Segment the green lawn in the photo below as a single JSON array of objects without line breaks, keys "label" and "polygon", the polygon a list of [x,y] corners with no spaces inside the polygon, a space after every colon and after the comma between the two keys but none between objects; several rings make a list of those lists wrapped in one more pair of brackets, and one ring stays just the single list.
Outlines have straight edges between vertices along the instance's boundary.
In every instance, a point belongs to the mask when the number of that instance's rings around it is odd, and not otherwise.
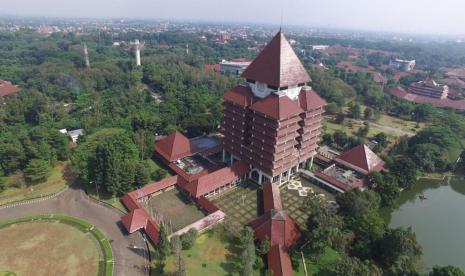
[{"label": "green lawn", "polygon": [[[330,248],[327,248],[323,254],[318,258],[314,261],[311,261],[307,256],[305,259],[306,267],[309,275],[317,275],[320,270],[325,268],[331,265],[339,258],[339,254],[335,251]],[[304,268],[302,262],[300,262],[299,270],[298,271],[294,271],[294,276],[305,276]]]},{"label": "green lawn", "polygon": [[[238,257],[237,252],[234,251],[234,247],[228,237],[225,236],[218,231],[211,230],[199,236],[196,241],[192,249],[182,251],[184,258],[187,275],[192,276],[206,276],[213,275],[217,276],[224,275],[237,275],[234,264]],[[173,256],[170,256],[167,260],[164,275],[174,275],[177,269],[175,260]],[[156,273],[153,275],[162,275]]]},{"label": "green lawn", "polygon": [[65,170],[67,163],[63,162],[59,162],[52,170],[50,175],[47,181],[43,183],[35,185],[30,186],[18,187],[13,187],[15,180],[15,176],[7,177],[7,189],[0,193],[0,205],[8,204],[9,203],[41,197],[53,194],[62,190],[66,187],[71,180],[71,175],[65,175]]}]

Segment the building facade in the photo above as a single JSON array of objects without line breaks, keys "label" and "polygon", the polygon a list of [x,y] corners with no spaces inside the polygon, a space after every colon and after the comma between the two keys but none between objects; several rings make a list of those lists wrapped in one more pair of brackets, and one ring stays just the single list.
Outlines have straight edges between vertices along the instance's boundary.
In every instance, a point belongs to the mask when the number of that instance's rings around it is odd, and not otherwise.
[{"label": "building facade", "polygon": [[308,74],[287,40],[280,31],[241,75],[246,81],[224,94],[224,117],[222,127],[224,152],[223,157],[233,163],[238,160],[243,160],[250,164],[250,172],[249,176],[260,184],[268,182],[281,184],[288,180],[290,176],[298,171],[299,166],[303,166],[315,155],[321,131],[325,101],[318,96],[308,84],[311,80]]},{"label": "building facade", "polygon": [[432,98],[445,99],[447,98],[449,93],[449,89],[447,85],[441,85],[432,80],[424,80],[426,81],[415,82],[410,85],[408,89],[408,92],[419,95],[430,97]]},{"label": "building facade", "polygon": [[396,60],[391,60],[389,65],[390,65],[391,68],[404,71],[407,72],[411,71],[415,68],[416,62],[415,60],[408,60],[394,59]]}]

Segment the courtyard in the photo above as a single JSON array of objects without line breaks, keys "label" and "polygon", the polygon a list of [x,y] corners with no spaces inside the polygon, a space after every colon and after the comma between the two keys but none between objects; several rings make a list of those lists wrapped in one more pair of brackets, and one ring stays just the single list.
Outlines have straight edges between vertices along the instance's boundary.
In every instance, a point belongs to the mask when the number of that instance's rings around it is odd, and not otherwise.
[{"label": "courtyard", "polygon": [[149,214],[158,222],[163,221],[168,228],[168,233],[173,233],[205,217],[204,212],[193,202],[186,196],[177,189],[172,189],[162,193],[151,198],[144,206]]},{"label": "courtyard", "polygon": [[245,184],[237,187],[232,190],[211,199],[216,206],[221,209],[232,222],[242,226],[246,225],[263,213],[262,195],[262,191],[257,184],[255,184],[249,181]]}]

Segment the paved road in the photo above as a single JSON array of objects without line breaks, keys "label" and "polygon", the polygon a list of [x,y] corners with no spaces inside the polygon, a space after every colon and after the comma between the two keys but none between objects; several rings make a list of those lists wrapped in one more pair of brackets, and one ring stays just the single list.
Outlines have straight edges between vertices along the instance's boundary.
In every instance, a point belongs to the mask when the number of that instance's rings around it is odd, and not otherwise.
[{"label": "paved road", "polygon": [[121,213],[111,208],[96,203],[90,200],[80,187],[79,182],[75,182],[72,186],[60,195],[52,199],[34,203],[16,206],[11,208],[0,209],[0,220],[21,216],[37,214],[60,213],[83,218],[97,226],[106,236],[109,240],[111,244],[115,261],[114,268],[114,275],[149,275],[149,261],[147,248],[141,234],[135,233],[127,236],[126,231],[120,222]]}]

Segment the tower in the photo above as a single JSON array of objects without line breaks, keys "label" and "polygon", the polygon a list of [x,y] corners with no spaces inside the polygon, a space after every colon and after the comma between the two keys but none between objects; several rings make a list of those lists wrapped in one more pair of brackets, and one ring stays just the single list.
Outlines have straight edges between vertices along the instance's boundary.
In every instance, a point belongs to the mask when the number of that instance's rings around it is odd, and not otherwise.
[{"label": "tower", "polygon": [[245,83],[234,88],[224,94],[224,117],[222,127],[225,155],[229,155],[231,161],[238,160],[246,160],[251,166],[250,177],[260,184],[268,182],[281,184],[286,181],[316,154],[317,144],[321,131],[325,101],[307,85],[311,79],[281,30],[247,68],[242,74]]},{"label": "tower", "polygon": [[136,39],[134,43],[135,54],[136,60],[136,64],[137,66],[141,66],[140,48],[140,43],[138,39]]},{"label": "tower", "polygon": [[84,43],[84,55],[86,68],[90,68],[90,63],[88,53],[88,49],[86,43]]}]

